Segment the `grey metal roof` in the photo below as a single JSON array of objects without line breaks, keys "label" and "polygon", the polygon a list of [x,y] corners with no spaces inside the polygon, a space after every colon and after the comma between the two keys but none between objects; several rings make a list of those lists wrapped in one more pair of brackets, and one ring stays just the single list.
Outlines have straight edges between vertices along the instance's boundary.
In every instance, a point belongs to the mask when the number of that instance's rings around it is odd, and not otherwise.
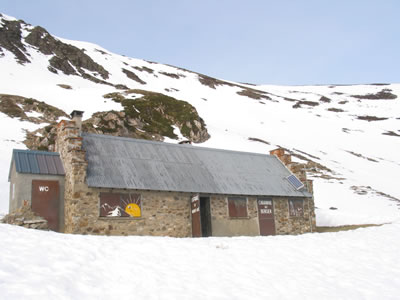
[{"label": "grey metal roof", "polygon": [[47,175],[65,175],[64,169],[60,158],[59,153],[53,152],[38,151],[28,150],[22,150],[14,149],[13,152],[11,164],[10,171],[11,172],[12,163],[15,162],[16,172],[21,173],[25,173]]},{"label": "grey metal roof", "polygon": [[312,197],[306,190],[296,190],[285,178],[291,174],[288,170],[275,156],[252,153],[223,150],[186,145],[181,145],[159,142],[92,134],[83,134],[83,147],[86,151],[88,163],[87,176],[87,184],[92,187],[118,188],[148,190],[190,192],[216,194],[274,196],[299,196]]}]

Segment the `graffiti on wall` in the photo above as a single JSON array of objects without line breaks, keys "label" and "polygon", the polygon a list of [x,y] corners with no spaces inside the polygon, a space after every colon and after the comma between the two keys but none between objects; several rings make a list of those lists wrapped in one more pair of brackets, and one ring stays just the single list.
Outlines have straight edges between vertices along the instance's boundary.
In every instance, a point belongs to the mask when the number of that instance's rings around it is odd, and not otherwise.
[{"label": "graffiti on wall", "polygon": [[101,193],[100,194],[100,217],[132,217],[134,218],[141,217],[141,198],[140,194]]}]

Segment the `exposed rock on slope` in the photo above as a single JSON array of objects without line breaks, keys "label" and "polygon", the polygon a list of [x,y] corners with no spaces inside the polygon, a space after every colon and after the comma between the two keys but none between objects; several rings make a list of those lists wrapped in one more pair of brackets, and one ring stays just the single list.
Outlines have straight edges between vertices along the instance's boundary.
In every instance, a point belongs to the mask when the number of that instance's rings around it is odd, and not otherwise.
[{"label": "exposed rock on slope", "polygon": [[[1,48],[6,49],[14,54],[18,62],[22,64],[26,63],[30,63],[29,54],[24,44],[24,42],[35,47],[40,52],[46,55],[53,55],[50,59],[48,68],[51,72],[56,73],[60,71],[68,75],[79,75],[87,79],[100,83],[106,83],[95,77],[99,75],[104,79],[108,79],[109,73],[82,50],[72,45],[64,43],[51,35],[43,28],[39,26],[33,27],[20,20],[10,20],[2,19],[3,26],[0,28],[0,55],[3,51]],[[30,33],[24,39],[22,35],[22,27]],[[86,70],[92,73],[84,72]]]},{"label": "exposed rock on slope", "polygon": [[[124,106],[122,111],[115,111],[97,112],[89,119],[83,121],[83,130],[90,133],[107,134],[117,136],[137,138],[162,141],[166,136],[172,139],[179,139],[174,130],[174,126],[179,129],[182,135],[193,142],[198,143],[203,142],[210,138],[203,120],[198,114],[195,108],[188,103],[159,93],[139,90],[129,90],[123,93],[113,93],[103,96],[106,98],[110,98]],[[30,120],[37,123],[46,122],[51,124],[32,132],[28,132],[26,140],[24,142],[29,149],[46,150],[53,151],[56,137],[56,125],[55,121],[61,116],[69,118],[67,114],[53,107],[44,105],[43,103],[36,100],[15,96],[6,95],[0,98],[0,103],[4,103],[3,110],[8,112],[8,115]],[[30,111],[34,109],[44,111],[44,116],[42,119],[27,117],[24,110]]]},{"label": "exposed rock on slope", "polygon": [[13,95],[0,94],[0,111],[12,118],[16,118],[38,124],[43,123],[52,123],[56,121],[61,117],[69,117],[66,113],[59,109],[55,107],[34,99]]},{"label": "exposed rock on slope", "polygon": [[[26,55],[26,49],[21,40],[22,39],[21,24],[24,24],[23,21],[16,21],[2,20],[3,26],[4,27],[0,27],[0,55],[3,52],[1,48],[6,49],[14,54],[18,62],[22,64],[30,61]],[[2,16],[0,13],[0,17]]]},{"label": "exposed rock on slope", "polygon": [[371,100],[392,100],[397,98],[397,95],[394,95],[390,89],[383,89],[384,90],[380,91],[379,92],[374,94],[370,93],[365,95],[353,95],[351,96],[358,99]]},{"label": "exposed rock on slope", "polygon": [[29,149],[44,150],[53,150],[56,132],[55,127],[56,123],[60,117],[70,118],[67,114],[61,110],[55,107],[34,99],[13,95],[0,94],[0,111],[12,118],[17,118],[24,121],[28,121],[37,124],[47,123],[50,124],[45,127],[32,132],[26,131],[26,137],[25,144]]},{"label": "exposed rock on slope", "polygon": [[69,44],[66,44],[55,38],[47,32],[44,28],[37,26],[32,29],[30,33],[24,40],[31,45],[36,46],[39,51],[46,55],[54,55],[49,61],[50,65],[49,70],[57,74],[57,69],[68,75],[77,75],[77,70],[80,75],[87,73],[83,69],[100,74],[103,79],[108,79],[109,74],[102,66],[93,61],[93,59],[84,53],[83,50]]},{"label": "exposed rock on slope", "polygon": [[124,110],[120,113],[112,112],[95,114],[92,124],[98,127],[93,130],[105,133],[107,129],[112,134],[125,136],[128,131],[130,136],[135,136],[160,140],[164,136],[174,139],[177,139],[173,126],[178,127],[183,136],[196,143],[200,143],[205,141],[210,138],[203,120],[198,114],[195,108],[187,102],[170,97],[160,93],[138,90],[129,90],[122,93],[113,93],[103,96],[106,98],[110,98],[119,103],[123,106]]},{"label": "exposed rock on slope", "polygon": [[136,74],[124,68],[122,68],[122,72],[125,73],[128,78],[137,82],[141,84],[146,84],[146,82],[145,82],[139,78]]}]

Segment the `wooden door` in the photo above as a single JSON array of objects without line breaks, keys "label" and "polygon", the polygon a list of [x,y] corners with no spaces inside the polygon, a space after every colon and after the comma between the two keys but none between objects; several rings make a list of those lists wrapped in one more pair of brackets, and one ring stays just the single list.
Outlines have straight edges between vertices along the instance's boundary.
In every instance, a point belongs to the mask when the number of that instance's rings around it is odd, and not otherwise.
[{"label": "wooden door", "polygon": [[202,237],[201,224],[200,205],[200,198],[198,194],[195,195],[191,197],[191,208],[192,228],[192,237]]},{"label": "wooden door", "polygon": [[259,198],[257,199],[258,209],[259,223],[260,229],[260,235],[275,235],[275,226],[274,217],[273,202],[272,198]]},{"label": "wooden door", "polygon": [[59,194],[60,196],[59,187],[59,181],[39,180],[32,180],[32,188],[31,207],[33,212],[40,216],[48,221],[48,228],[55,231],[59,231]]}]

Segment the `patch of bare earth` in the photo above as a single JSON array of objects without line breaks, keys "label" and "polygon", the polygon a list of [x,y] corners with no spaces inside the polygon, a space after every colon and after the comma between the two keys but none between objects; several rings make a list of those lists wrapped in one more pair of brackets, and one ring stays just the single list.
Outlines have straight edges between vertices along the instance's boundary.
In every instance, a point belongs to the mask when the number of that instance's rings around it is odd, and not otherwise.
[{"label": "patch of bare earth", "polygon": [[400,199],[386,193],[379,191],[375,189],[370,186],[351,186],[351,188],[354,192],[355,193],[359,195],[366,195],[370,193],[376,195],[384,197],[389,200],[392,201],[396,202],[398,207],[400,207]]},{"label": "patch of bare earth", "polygon": [[344,110],[337,108],[328,108],[327,111],[335,112],[339,113],[337,112],[344,112]]},{"label": "patch of bare earth", "polygon": [[144,85],[145,83],[146,85],[146,82],[142,80],[134,73],[124,68],[122,68],[122,72],[125,73],[125,74],[128,78],[137,82]]},{"label": "patch of bare earth", "polygon": [[385,135],[392,136],[400,137],[400,134],[395,133],[397,132],[392,131],[388,131],[381,134]]},{"label": "patch of bare earth", "polygon": [[354,156],[365,159],[369,161],[370,161],[378,163],[378,161],[372,158],[366,157],[359,153],[356,153],[352,151],[345,150],[345,151]]},{"label": "patch of bare earth", "polygon": [[363,95],[352,95],[353,98],[355,98],[363,100],[392,100],[397,98],[397,95],[390,93],[393,91],[389,89],[383,89],[383,90],[377,93],[373,94],[371,93]]},{"label": "patch of bare earth", "polygon": [[70,90],[73,88],[69,85],[65,84],[57,84],[57,86],[61,87],[61,88]]},{"label": "patch of bare earth", "polygon": [[298,100],[300,101],[296,101],[298,102],[291,107],[296,108],[300,108],[304,106],[313,107],[318,106],[319,104],[318,102],[303,100]]},{"label": "patch of bare earth", "polygon": [[367,121],[369,122],[374,121],[381,121],[389,119],[385,117],[381,117],[371,116],[366,115],[364,116],[357,116],[357,119]]},{"label": "patch of bare earth", "polygon": [[333,232],[345,231],[354,230],[361,228],[374,227],[378,226],[382,226],[384,224],[361,224],[357,225],[347,225],[330,227],[326,226],[317,226],[316,228],[316,232],[320,233]]}]

